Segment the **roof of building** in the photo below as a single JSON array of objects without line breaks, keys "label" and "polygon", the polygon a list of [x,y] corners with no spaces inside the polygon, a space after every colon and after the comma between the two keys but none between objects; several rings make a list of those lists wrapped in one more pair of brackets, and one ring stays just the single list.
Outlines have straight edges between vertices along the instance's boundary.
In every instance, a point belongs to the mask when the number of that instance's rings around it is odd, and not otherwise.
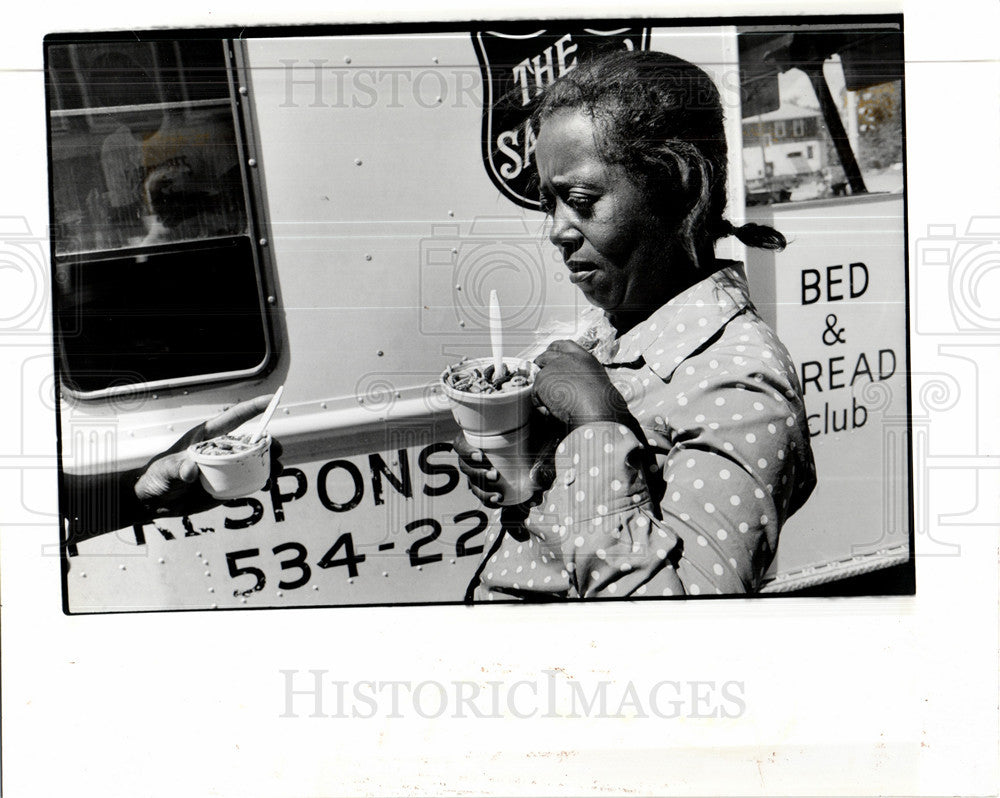
[{"label": "roof of building", "polygon": [[764,122],[807,118],[822,117],[821,111],[817,108],[804,107],[789,103],[786,103],[776,110],[759,115],[750,116],[743,119],[743,123],[754,122]]}]

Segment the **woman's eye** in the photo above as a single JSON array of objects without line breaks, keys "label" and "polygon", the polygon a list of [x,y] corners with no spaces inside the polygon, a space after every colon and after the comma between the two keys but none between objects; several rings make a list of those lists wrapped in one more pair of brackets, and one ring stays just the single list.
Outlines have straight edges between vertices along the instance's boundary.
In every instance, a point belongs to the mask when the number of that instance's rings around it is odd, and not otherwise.
[{"label": "woman's eye", "polygon": [[561,202],[566,206],[577,212],[585,213],[590,211],[597,198],[589,194],[581,194],[571,193],[562,198],[549,195],[540,195],[539,200],[540,210],[549,215],[554,215],[557,203]]},{"label": "woman's eye", "polygon": [[566,204],[575,210],[580,211],[588,211],[593,205],[596,199],[593,195],[588,195],[570,194],[566,200]]}]

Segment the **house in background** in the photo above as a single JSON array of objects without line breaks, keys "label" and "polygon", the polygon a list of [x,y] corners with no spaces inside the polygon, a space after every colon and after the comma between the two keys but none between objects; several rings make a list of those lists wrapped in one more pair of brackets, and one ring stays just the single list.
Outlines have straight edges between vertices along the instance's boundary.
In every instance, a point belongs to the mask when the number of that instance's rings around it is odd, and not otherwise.
[{"label": "house in background", "polygon": [[[755,195],[785,194],[804,181],[820,177],[830,162],[827,153],[827,142],[821,112],[817,109],[786,103],[774,111],[743,119],[743,143],[742,156],[749,203],[754,204]],[[787,200],[787,196],[771,196],[770,201]]]}]

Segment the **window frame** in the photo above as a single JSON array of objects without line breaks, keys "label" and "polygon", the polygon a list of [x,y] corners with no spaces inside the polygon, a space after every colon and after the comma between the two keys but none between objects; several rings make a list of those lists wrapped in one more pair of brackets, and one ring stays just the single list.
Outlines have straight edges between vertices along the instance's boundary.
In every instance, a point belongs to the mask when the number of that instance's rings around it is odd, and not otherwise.
[{"label": "window frame", "polygon": [[[60,338],[66,332],[58,328],[53,307],[53,327],[58,385],[61,394],[75,401],[99,400],[162,391],[182,390],[187,388],[258,378],[273,369],[277,353],[272,309],[274,305],[274,266],[267,233],[269,226],[261,210],[266,208],[256,152],[252,114],[242,89],[247,86],[248,74],[236,42],[232,39],[221,37],[216,39],[223,54],[222,62],[227,76],[228,100],[165,102],[155,107],[222,105],[228,101],[238,159],[247,224],[245,234],[210,236],[200,239],[164,243],[143,247],[123,247],[100,250],[57,254],[57,240],[53,237],[49,245],[54,278],[58,263],[77,263],[96,262],[107,259],[169,253],[196,243],[210,244],[241,238],[248,239],[257,295],[264,346],[260,361],[252,367],[127,383],[88,391],[77,389],[66,381],[71,376]],[[55,179],[52,167],[52,132],[64,117],[81,115],[89,118],[96,109],[88,107],[56,113],[51,104],[58,85],[49,83],[49,48],[77,43],[74,38],[54,36],[45,40],[45,58],[47,129],[49,140],[49,193],[50,219],[55,230]],[[115,36],[109,36],[108,41],[115,41]],[[109,380],[114,380],[114,374],[109,373]]]}]

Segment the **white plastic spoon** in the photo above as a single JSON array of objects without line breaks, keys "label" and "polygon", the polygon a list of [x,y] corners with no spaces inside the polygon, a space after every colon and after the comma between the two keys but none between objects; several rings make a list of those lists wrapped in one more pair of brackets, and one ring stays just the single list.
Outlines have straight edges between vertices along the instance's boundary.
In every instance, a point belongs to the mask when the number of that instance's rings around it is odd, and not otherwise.
[{"label": "white plastic spoon", "polygon": [[490,297],[490,327],[492,351],[494,366],[494,374],[493,379],[495,380],[501,376],[503,372],[502,341],[502,328],[501,313],[496,290],[491,290]]},{"label": "white plastic spoon", "polygon": [[264,412],[261,420],[257,428],[250,441],[252,445],[262,438],[273,415],[276,410],[282,395],[284,386],[281,384],[278,388]]}]

